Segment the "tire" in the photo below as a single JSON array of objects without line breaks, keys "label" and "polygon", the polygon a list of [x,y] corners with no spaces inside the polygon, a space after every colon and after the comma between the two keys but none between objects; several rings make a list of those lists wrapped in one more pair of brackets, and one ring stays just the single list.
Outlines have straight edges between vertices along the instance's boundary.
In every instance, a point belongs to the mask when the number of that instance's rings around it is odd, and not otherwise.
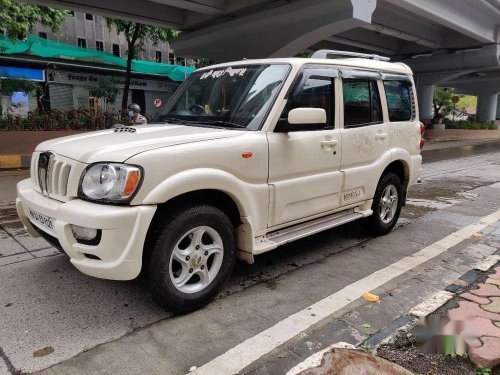
[{"label": "tire", "polygon": [[[368,229],[372,234],[379,235],[384,235],[389,233],[395,226],[400,215],[403,198],[402,186],[399,177],[393,173],[388,172],[382,176],[377,186],[372,205],[373,214],[366,219],[366,224]],[[384,207],[384,198],[387,203],[389,196],[393,203],[388,203]],[[394,196],[398,200],[394,202]],[[386,194],[389,190],[389,195]],[[385,211],[389,209],[391,211]]]},{"label": "tire", "polygon": [[233,225],[225,213],[216,207],[208,205],[196,205],[177,210],[163,221],[149,259],[148,274],[149,286],[154,299],[161,307],[168,311],[180,314],[196,310],[209,303],[217,294],[230,277],[236,258],[235,237]]}]

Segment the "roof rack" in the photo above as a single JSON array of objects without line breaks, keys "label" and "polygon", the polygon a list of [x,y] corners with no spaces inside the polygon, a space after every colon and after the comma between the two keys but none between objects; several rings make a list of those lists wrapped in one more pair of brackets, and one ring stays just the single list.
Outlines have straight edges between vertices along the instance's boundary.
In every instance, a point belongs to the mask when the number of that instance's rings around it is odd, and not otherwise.
[{"label": "roof rack", "polygon": [[323,49],[316,51],[312,54],[311,58],[327,58],[329,56],[352,57],[370,59],[384,61],[389,61],[391,58],[373,54],[368,54],[353,52],[344,51],[336,50]]}]

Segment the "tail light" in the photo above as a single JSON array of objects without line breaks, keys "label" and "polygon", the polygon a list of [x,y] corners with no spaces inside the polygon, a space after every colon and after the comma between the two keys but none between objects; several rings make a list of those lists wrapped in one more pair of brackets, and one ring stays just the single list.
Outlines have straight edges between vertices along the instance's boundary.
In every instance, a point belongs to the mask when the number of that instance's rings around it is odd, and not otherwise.
[{"label": "tail light", "polygon": [[420,132],[421,136],[420,143],[420,150],[422,150],[424,146],[425,142],[424,138],[423,137],[425,133],[425,126],[421,121],[420,124]]}]

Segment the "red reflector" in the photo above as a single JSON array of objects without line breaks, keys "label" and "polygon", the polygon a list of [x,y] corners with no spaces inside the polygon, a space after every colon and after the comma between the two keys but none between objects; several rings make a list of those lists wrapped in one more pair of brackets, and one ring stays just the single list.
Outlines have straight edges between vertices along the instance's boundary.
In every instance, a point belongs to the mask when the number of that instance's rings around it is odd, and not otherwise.
[{"label": "red reflector", "polygon": [[426,129],[425,130],[425,126],[421,121],[420,124],[420,131],[422,138],[424,134]]},{"label": "red reflector", "polygon": [[243,152],[242,155],[242,157],[246,159],[247,158],[251,158],[253,156],[252,152]]},{"label": "red reflector", "polygon": [[420,143],[420,150],[422,150],[425,144],[425,142],[424,138],[421,138]]}]

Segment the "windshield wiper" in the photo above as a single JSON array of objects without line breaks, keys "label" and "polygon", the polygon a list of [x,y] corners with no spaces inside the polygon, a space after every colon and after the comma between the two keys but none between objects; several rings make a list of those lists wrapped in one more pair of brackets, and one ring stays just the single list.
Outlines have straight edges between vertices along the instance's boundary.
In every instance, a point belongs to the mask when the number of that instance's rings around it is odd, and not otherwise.
[{"label": "windshield wiper", "polygon": [[227,121],[223,120],[215,120],[211,121],[199,121],[204,124],[215,125],[226,127],[239,128],[246,128],[246,125],[244,125]]}]

